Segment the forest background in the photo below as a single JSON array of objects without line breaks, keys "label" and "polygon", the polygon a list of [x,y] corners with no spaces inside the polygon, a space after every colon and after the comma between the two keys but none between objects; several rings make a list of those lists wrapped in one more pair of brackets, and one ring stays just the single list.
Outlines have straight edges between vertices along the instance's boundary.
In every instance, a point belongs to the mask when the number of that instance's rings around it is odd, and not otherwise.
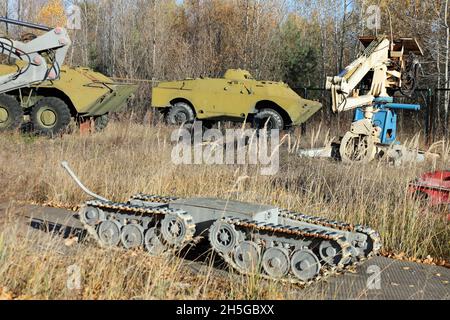
[{"label": "forest background", "polygon": [[[306,98],[321,100],[326,107],[311,121],[329,126],[344,120],[351,121],[351,115],[333,115],[329,107],[330,96],[323,89],[326,77],[336,75],[357,57],[361,50],[358,36],[384,34],[395,37],[416,37],[424,51],[418,86],[421,90],[406,102],[419,103],[424,107],[422,113],[401,113],[400,127],[414,132],[431,129],[435,140],[449,135],[450,76],[449,55],[449,41],[450,37],[448,0],[250,0],[75,0],[71,1],[53,0],[8,0],[0,3],[0,14],[11,18],[45,24],[50,26],[65,25],[67,21],[67,11],[73,4],[80,8],[81,29],[70,31],[73,42],[66,64],[87,66],[121,80],[141,80],[142,87],[131,109],[135,119],[145,119],[151,103],[151,86],[158,81],[200,77],[219,77],[229,68],[247,69],[258,79],[284,81]],[[0,32],[14,39],[27,31],[18,27],[1,25]],[[373,28],[374,16],[373,5],[380,9],[380,27]]]}]

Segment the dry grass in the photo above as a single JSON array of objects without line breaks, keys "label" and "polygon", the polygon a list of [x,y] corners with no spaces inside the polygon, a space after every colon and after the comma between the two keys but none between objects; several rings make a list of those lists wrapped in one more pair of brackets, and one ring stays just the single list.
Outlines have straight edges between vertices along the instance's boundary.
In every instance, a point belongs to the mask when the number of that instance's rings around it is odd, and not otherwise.
[{"label": "dry grass", "polygon": [[[138,192],[186,197],[191,196],[207,196],[271,204],[313,215],[321,215],[353,223],[367,224],[382,233],[385,249],[417,258],[423,258],[429,255],[438,258],[450,259],[450,231],[443,215],[421,206],[410,198],[407,190],[409,181],[426,170],[449,168],[447,145],[446,159],[436,164],[414,164],[400,168],[389,167],[381,163],[375,163],[365,166],[347,166],[326,160],[302,159],[283,151],[280,172],[274,177],[259,176],[259,169],[251,166],[176,166],[171,163],[170,129],[162,127],[148,127],[133,124],[113,123],[104,133],[87,136],[69,135],[54,140],[16,135],[1,135],[0,198],[42,203],[51,202],[75,206],[87,199],[60,168],[60,161],[67,160],[85,183],[96,192],[114,200],[123,200]],[[180,260],[150,259],[140,254],[104,250],[93,247],[77,247],[74,254],[66,257],[51,250],[51,245],[44,251],[35,253],[33,236],[22,238],[10,228],[1,228],[0,240],[0,286],[7,286],[19,294],[44,298],[72,298],[73,292],[64,291],[67,263],[75,263],[92,272],[86,273],[86,286],[79,295],[84,298],[281,298],[286,298],[289,291],[275,284],[262,286],[257,279],[243,279],[236,281],[217,280],[209,275],[192,275],[180,271]],[[305,136],[304,145],[309,145],[313,138]]]},{"label": "dry grass", "polygon": [[[205,299],[218,299],[222,300],[243,299],[310,299],[322,297],[319,290],[311,287],[300,294],[297,287],[262,280],[257,277],[246,277],[227,272],[219,274],[208,262],[212,259],[206,258],[204,263],[195,265],[202,268],[200,272],[195,272],[189,266],[197,262],[186,263],[180,256],[150,257],[142,251],[127,251],[119,249],[100,249],[92,243],[77,244],[62,240],[58,235],[53,235],[28,228],[25,232],[23,224],[1,223],[0,240],[0,299],[105,299],[109,300],[124,299],[143,299],[147,300],[174,299],[192,300]],[[73,278],[73,265],[80,269],[81,288],[72,288],[68,286]],[[14,210],[8,212],[10,223],[14,218]]]}]

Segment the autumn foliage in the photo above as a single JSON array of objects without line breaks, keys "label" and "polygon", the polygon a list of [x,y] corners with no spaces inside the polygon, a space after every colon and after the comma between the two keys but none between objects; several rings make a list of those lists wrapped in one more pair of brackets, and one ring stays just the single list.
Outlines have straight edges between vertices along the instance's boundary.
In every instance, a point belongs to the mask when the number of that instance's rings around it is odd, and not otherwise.
[{"label": "autumn foliage", "polygon": [[53,27],[61,26],[65,26],[67,22],[67,17],[65,12],[65,8],[62,0],[49,0],[40,10],[38,14],[38,20],[41,24]]},{"label": "autumn foliage", "polygon": [[[104,0],[100,1],[78,0],[69,2],[78,5],[81,11],[82,30],[70,31],[73,45],[67,60],[67,64],[89,66],[108,75],[128,79],[155,80],[170,80],[198,76],[218,77],[228,68],[246,68],[257,78],[271,80],[282,80],[294,87],[323,88],[327,76],[335,76],[358,56],[361,50],[357,36],[383,34],[396,37],[416,37],[424,50],[420,80],[417,85],[424,89],[444,88],[434,95],[433,126],[437,138],[448,137],[450,96],[450,53],[449,0],[424,1],[412,0],[290,0]],[[4,11],[10,2],[19,4],[8,9],[11,14],[17,14],[21,20],[37,22],[52,26],[65,25],[64,0],[16,0],[0,3],[0,11]],[[417,125],[423,126],[425,114],[425,111],[401,120],[401,127],[417,131]],[[374,5],[379,8],[381,14],[380,29],[370,28],[367,22],[371,15],[369,8]],[[411,100],[399,102],[422,104],[424,111],[431,105],[425,89]],[[324,108],[320,120],[330,127],[343,119],[334,117],[329,108]],[[310,98],[317,99],[329,106],[329,97],[324,93],[311,92]],[[142,105],[148,106],[150,88],[144,87],[141,91]]]}]

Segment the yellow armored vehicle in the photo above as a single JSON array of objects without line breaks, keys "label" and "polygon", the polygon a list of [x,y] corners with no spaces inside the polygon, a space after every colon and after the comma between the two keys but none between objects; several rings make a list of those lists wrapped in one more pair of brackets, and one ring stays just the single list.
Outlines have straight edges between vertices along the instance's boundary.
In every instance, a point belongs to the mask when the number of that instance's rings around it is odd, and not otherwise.
[{"label": "yellow armored vehicle", "polygon": [[152,89],[152,106],[161,110],[169,124],[178,125],[199,120],[207,122],[224,120],[231,121],[247,121],[252,123],[255,128],[281,129],[281,130],[304,123],[323,107],[320,102],[303,99],[285,83],[255,80],[248,71],[237,69],[231,69],[226,72],[223,78],[216,79],[210,78],[191,79],[169,82],[162,82]]},{"label": "yellow armored vehicle", "polygon": [[1,59],[0,64],[0,131],[9,131],[19,129],[26,115],[30,118],[33,129],[37,134],[54,135],[64,130],[74,118],[78,123],[89,123],[94,122],[96,130],[101,130],[107,125],[109,113],[118,111],[121,107],[137,88],[136,85],[114,83],[110,78],[87,68],[73,68],[62,66],[71,43],[67,31],[63,28],[53,28],[4,18],[0,17],[0,21],[46,32],[38,37],[30,33],[26,40],[16,41],[0,36]]},{"label": "yellow armored vehicle", "polygon": [[[102,74],[87,68],[62,66],[59,79],[54,81],[47,81],[24,88],[14,90],[0,96],[0,131],[15,130],[23,123],[24,115],[29,116],[34,132],[46,135],[53,135],[65,130],[73,118],[79,122],[94,120],[95,131],[102,131],[107,125],[109,120],[108,115],[113,112],[119,111],[129,98],[137,89],[136,85],[114,83],[111,79]],[[5,65],[0,65],[0,76],[11,73],[17,67]]]}]

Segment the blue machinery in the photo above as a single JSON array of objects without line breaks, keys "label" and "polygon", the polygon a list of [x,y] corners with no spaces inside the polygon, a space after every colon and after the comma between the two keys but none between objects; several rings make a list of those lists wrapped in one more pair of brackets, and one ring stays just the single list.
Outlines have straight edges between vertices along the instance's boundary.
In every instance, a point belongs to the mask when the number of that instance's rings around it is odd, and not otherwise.
[{"label": "blue machinery", "polygon": [[[327,77],[325,88],[330,91],[332,99],[332,110],[337,113],[355,110],[354,120],[350,130],[345,134],[340,143],[339,153],[343,162],[352,163],[367,163],[375,159],[396,157],[396,161],[402,158],[408,151],[397,142],[397,110],[409,110],[418,111],[421,107],[417,105],[394,103],[393,98],[388,96],[389,92],[405,89],[412,92],[416,89],[416,78],[420,64],[416,56],[423,56],[423,51],[417,41],[412,38],[404,38],[394,39],[384,36],[372,37],[360,37],[361,44],[366,48],[361,54],[336,77]],[[361,95],[359,89],[364,81],[371,81],[367,92]]]},{"label": "blue machinery", "polygon": [[[374,107],[375,111],[373,116],[372,121],[373,126],[381,128],[380,139],[380,143],[384,145],[390,145],[396,142],[397,132],[397,120],[398,118],[396,110],[405,110],[418,111],[421,109],[421,105],[411,104],[406,104],[394,103],[392,97],[380,97],[375,99],[374,103]],[[354,122],[356,122],[365,119],[365,114],[362,108],[358,108],[355,112]]]}]

